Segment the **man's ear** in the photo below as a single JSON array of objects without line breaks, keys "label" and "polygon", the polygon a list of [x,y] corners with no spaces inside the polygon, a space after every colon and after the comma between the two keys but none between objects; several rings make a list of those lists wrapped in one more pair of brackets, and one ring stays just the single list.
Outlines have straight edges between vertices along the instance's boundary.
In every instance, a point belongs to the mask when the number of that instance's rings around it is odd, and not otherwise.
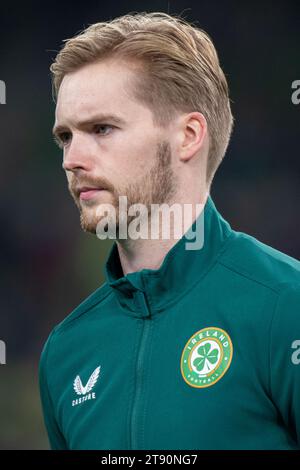
[{"label": "man's ear", "polygon": [[198,112],[191,112],[183,117],[180,125],[181,129],[180,136],[180,147],[179,152],[181,161],[187,161],[202,150],[207,142],[207,123],[206,119],[202,113]]}]

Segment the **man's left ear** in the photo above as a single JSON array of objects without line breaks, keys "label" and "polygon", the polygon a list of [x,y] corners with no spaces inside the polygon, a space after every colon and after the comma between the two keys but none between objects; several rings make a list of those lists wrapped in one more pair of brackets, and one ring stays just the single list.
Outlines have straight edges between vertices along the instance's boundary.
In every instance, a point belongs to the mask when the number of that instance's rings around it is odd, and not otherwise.
[{"label": "man's left ear", "polygon": [[200,151],[204,146],[206,140],[207,132],[207,123],[206,119],[202,113],[198,112],[192,112],[185,116],[182,123],[181,133],[180,154],[180,161],[187,161]]}]

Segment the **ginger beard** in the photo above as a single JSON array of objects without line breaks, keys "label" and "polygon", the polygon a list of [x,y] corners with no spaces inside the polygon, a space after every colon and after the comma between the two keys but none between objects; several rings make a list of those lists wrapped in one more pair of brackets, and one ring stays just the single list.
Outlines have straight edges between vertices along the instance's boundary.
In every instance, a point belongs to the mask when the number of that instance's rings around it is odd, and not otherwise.
[{"label": "ginger beard", "polygon": [[[81,226],[84,231],[96,234],[97,225],[103,217],[107,217],[107,215],[97,215],[97,208],[102,205],[97,201],[97,197],[89,201],[82,202],[79,197],[79,194],[76,188],[80,185],[99,187],[103,188],[111,193],[111,199],[104,202],[114,206],[116,225],[116,232],[118,235],[119,221],[119,196],[127,196],[127,209],[134,204],[142,204],[147,207],[150,218],[151,210],[151,204],[156,204],[169,203],[176,192],[177,184],[177,178],[172,167],[171,150],[170,143],[166,141],[162,141],[157,144],[156,153],[154,159],[154,163],[150,171],[147,169],[144,174],[133,181],[117,188],[103,178],[89,179],[83,179],[76,182],[76,177],[73,177],[69,184],[69,190],[80,212],[80,218]],[[127,217],[127,228],[134,217],[127,214],[120,215]],[[102,212],[98,210],[98,214]]]}]

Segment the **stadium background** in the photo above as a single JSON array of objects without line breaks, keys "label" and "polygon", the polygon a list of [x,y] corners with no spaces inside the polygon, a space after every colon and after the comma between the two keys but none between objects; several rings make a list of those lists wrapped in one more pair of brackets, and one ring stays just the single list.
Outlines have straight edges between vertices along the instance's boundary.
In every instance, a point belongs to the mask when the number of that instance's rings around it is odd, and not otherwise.
[{"label": "stadium background", "polygon": [[258,1],[248,2],[214,1],[126,1],[86,1],[81,4],[70,2],[22,2],[16,7],[11,1],[1,5],[0,28],[0,79],[7,83],[7,104],[0,106],[0,149],[1,157],[0,188],[1,227],[0,338],[7,344],[7,364],[0,367],[0,449],[40,449],[48,446],[42,418],[38,391],[37,366],[42,346],[53,326],[64,318],[80,302],[103,282],[103,267],[110,244],[81,232],[77,210],[68,194],[64,173],[61,168],[61,153],[52,141],[51,130],[54,118],[54,105],[52,101],[49,66],[63,40],[72,36],[90,24],[134,11],[164,11],[183,15],[188,20],[195,21],[210,34],[215,44],[230,86],[235,128],[227,154],[215,178],[212,189],[212,196],[218,208],[234,229],[248,232],[262,241],[299,259],[300,255],[299,117],[300,107],[291,103],[291,83],[300,77],[299,47],[300,35],[300,3],[295,1]]}]

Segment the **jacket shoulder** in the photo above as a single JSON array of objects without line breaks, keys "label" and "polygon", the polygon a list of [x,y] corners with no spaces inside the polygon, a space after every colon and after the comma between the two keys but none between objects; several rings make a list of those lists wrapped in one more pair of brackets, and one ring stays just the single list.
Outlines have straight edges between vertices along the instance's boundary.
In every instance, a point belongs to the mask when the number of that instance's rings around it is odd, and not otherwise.
[{"label": "jacket shoulder", "polygon": [[100,304],[108,297],[111,292],[110,286],[106,282],[103,284],[93,292],[86,298],[70,313],[59,323],[54,327],[50,335],[51,337],[55,333],[62,332],[66,328],[72,323],[82,318],[82,316],[89,312],[95,306]]},{"label": "jacket shoulder", "polygon": [[289,285],[300,285],[300,261],[260,241],[251,235],[242,232],[234,231],[227,249],[222,255],[219,262],[231,270],[239,274],[263,285],[279,293]]}]

